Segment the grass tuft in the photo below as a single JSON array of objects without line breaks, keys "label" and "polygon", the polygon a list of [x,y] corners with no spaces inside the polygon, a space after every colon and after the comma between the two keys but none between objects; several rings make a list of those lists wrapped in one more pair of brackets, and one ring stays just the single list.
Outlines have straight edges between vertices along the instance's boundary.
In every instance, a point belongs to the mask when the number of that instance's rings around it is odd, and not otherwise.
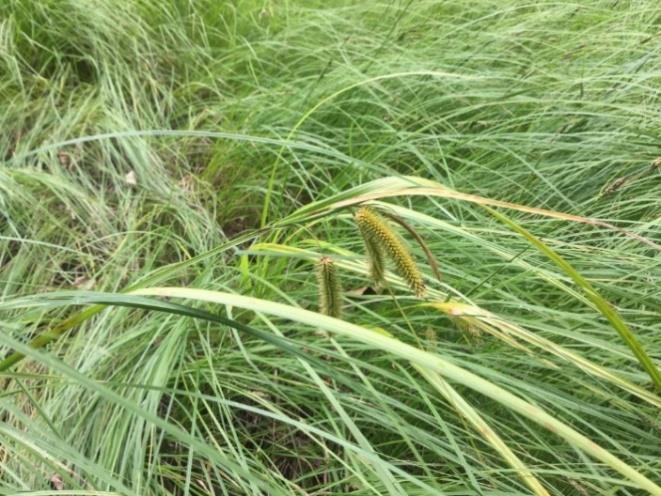
[{"label": "grass tuft", "polygon": [[64,493],[151,496],[264,495],[565,495],[632,496],[660,494],[659,395],[654,383],[661,357],[661,207],[658,0],[525,3],[504,0],[391,2],[301,1],[2,0],[0,10],[0,494]]}]

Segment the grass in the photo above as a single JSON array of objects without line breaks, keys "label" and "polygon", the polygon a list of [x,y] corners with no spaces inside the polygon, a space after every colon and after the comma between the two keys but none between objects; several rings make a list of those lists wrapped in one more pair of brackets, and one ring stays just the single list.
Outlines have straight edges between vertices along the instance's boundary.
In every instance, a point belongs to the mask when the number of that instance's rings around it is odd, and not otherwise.
[{"label": "grass", "polygon": [[[661,356],[661,173],[658,27],[661,11],[655,2],[441,2],[437,0],[373,2],[64,1],[9,0],[0,5],[0,365],[0,494],[151,495],[332,495],[661,495],[660,396],[654,379]],[[388,260],[383,287],[373,291],[364,243],[353,216],[364,203],[383,214],[421,270],[427,295],[418,299]],[[328,256],[342,281],[341,320],[319,314],[317,263]],[[50,489],[53,476],[61,478],[67,493]]]}]

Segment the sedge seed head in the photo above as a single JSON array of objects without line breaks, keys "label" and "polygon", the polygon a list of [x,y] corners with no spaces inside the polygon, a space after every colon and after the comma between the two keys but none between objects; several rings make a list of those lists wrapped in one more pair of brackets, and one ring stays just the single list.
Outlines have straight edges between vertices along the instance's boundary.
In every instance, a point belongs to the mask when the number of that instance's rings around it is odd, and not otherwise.
[{"label": "sedge seed head", "polygon": [[[368,256],[372,257],[374,252],[384,253],[393,261],[398,272],[418,297],[425,296],[425,287],[422,275],[409,251],[399,237],[379,214],[367,207],[362,207],[355,213],[355,219],[367,247]],[[375,263],[371,262],[371,268]]]},{"label": "sedge seed head", "polygon": [[334,261],[329,257],[322,257],[317,264],[317,275],[319,291],[319,312],[326,315],[338,318],[341,316],[341,307],[342,291],[341,284]]}]

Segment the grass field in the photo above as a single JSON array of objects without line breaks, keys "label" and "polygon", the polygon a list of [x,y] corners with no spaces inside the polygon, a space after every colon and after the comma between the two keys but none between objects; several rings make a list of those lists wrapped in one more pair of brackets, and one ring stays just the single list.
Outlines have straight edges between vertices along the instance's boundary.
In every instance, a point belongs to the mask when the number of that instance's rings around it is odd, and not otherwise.
[{"label": "grass field", "polygon": [[0,10],[0,495],[301,495],[612,496],[661,495],[661,265],[661,7],[654,0],[554,2],[408,0],[404,1],[182,0],[2,0]]}]

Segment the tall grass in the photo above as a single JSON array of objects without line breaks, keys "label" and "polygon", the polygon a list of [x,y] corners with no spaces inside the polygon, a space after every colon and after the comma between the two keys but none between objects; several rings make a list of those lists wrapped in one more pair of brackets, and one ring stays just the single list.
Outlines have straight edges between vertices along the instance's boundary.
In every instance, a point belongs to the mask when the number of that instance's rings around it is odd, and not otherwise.
[{"label": "tall grass", "polygon": [[[661,63],[657,2],[383,2],[50,1],[8,0],[0,4],[0,360],[0,494],[49,494],[51,477],[58,476],[70,494],[193,495],[275,494],[618,495],[660,494],[659,397],[652,376],[661,359],[661,206],[659,67]],[[427,290],[418,299],[392,265],[384,265],[384,284],[376,285],[352,209],[362,204],[401,220],[422,240],[394,221],[389,226],[406,240]],[[319,313],[318,260],[329,257],[344,290],[333,294],[331,317]],[[507,217],[502,223],[484,205]]]}]

